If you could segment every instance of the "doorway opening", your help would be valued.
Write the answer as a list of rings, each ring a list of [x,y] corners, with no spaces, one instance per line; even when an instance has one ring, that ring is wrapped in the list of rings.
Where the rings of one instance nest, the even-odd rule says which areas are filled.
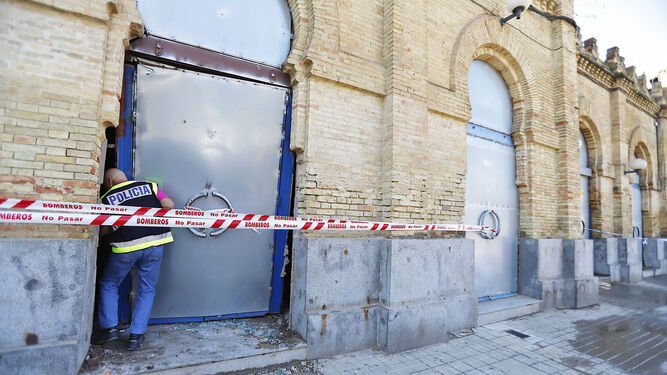
[[[464,222],[473,222],[477,223],[494,216],[501,229],[500,233],[495,239],[485,239],[474,233],[469,233],[465,236],[475,240],[475,264],[474,268],[475,288],[479,301],[517,296],[518,246],[518,190],[516,184],[516,155],[511,135],[513,110],[512,101],[509,90],[501,74],[491,64],[475,59],[470,66],[468,78],[468,87],[472,113],[472,117],[468,124],[467,141],[467,167]]]

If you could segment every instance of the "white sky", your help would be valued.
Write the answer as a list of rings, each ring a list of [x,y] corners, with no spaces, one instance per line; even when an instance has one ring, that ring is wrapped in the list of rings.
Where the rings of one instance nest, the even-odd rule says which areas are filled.
[[[604,62],[607,49],[616,46],[620,48],[620,55],[624,57],[626,67],[634,65],[638,76],[645,72],[647,77],[647,83],[662,70],[667,69],[667,0],[574,0],[575,21],[581,27],[582,41],[594,36],[597,40],[599,56]],[[667,73],[661,77],[662,86],[667,86]]]

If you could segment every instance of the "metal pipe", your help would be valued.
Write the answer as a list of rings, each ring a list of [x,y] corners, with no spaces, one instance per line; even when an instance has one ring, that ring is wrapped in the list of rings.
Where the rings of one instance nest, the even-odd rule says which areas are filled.
[[[545,17],[550,20],[564,20],[576,28],[574,29],[578,29],[578,27],[574,19],[573,19],[569,17],[559,15],[555,15],[545,12],[541,11],[534,7],[535,6],[530,5],[528,9],[536,13]]]

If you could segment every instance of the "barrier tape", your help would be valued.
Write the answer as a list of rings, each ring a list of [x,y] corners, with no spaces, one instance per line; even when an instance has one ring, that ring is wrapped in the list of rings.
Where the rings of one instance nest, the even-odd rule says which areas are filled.
[[[603,234],[611,235],[616,236],[627,238],[633,238],[642,240],[642,245],[647,245],[648,241],[648,238],[642,237],[638,237],[612,232],[610,232],[594,229],[585,228],[583,229],[591,232],[595,232]]]
[[[236,213],[228,210],[216,210],[204,211],[192,208],[182,209],[165,209],[144,207],[114,206],[68,202],[38,201],[14,199],[0,199],[0,223],[70,224],[77,225],[134,226],[242,229],[270,229],[340,231],[348,230],[365,231],[405,230],[412,231],[458,231],[477,232],[492,235],[496,232],[489,226],[456,224],[407,224],[361,221],[310,219],[268,215],[260,215]],[[21,209],[35,212],[15,211],[4,211],[8,209]]]

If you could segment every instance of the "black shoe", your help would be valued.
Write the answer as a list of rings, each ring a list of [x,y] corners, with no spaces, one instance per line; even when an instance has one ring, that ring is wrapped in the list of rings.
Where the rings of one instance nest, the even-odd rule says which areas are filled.
[[[145,336],[142,334],[130,334],[127,346],[127,350],[132,351],[139,349],[141,346],[145,341]]]
[[[103,329],[94,334],[91,340],[91,344],[95,345],[99,345],[108,342],[113,341],[118,339],[118,331],[116,327],[110,327],[112,328]]]

